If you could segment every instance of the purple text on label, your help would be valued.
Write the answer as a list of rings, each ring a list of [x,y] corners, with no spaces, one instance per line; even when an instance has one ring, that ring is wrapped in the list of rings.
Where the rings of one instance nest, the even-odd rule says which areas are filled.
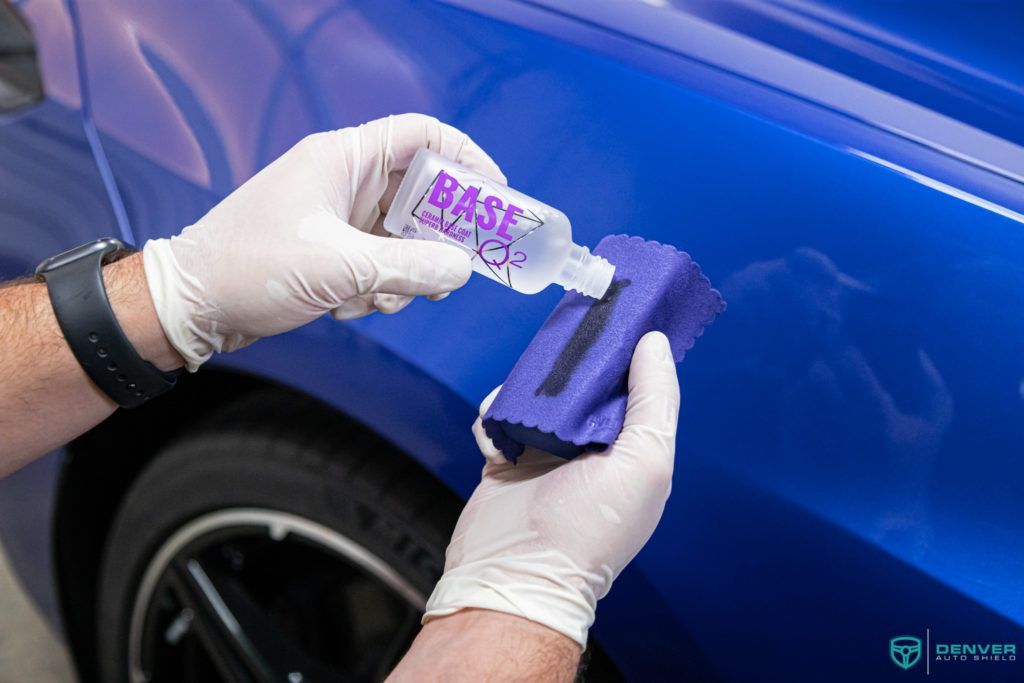
[[[507,207],[499,196],[489,195],[480,200],[481,187],[469,186],[462,190],[456,178],[441,170],[436,180],[428,200],[430,204],[442,210],[452,208],[453,216],[461,216],[466,221],[471,223],[475,222],[478,227],[487,230],[497,228],[495,235],[510,243],[514,238],[507,230],[518,223],[516,214],[522,212],[521,208],[509,203]],[[476,206],[479,201],[483,203],[483,213],[478,214]],[[499,222],[498,213],[504,211]]]

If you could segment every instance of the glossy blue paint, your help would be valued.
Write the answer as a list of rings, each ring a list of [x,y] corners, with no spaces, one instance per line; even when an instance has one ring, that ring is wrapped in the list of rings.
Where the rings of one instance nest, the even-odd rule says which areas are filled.
[[[895,672],[885,649],[888,637],[930,629],[956,639],[1020,642],[1024,633],[1024,565],[1021,443],[1024,439],[1024,237],[1021,63],[956,31],[964,13],[920,12],[927,3],[529,1],[210,1],[183,8],[168,3],[115,0],[78,6],[94,122],[134,233],[140,240],[173,234],[305,134],[405,110],[429,112],[466,130],[494,156],[516,187],[567,212],[583,245],[623,230],[690,250],[730,303],[685,362],[678,474],[662,526],[600,608],[597,633],[616,662],[632,680],[674,680],[681,672],[696,680],[880,680]],[[344,325],[325,320],[219,361],[318,395],[374,427],[466,495],[481,465],[467,431],[475,403],[502,379],[560,294],[553,288],[529,298],[480,279],[438,305],[419,301],[397,317],[374,317]],[[1020,11],[987,9],[986,31],[998,38]],[[978,670],[947,663],[935,676],[969,676]],[[45,256],[44,242],[16,243],[33,258]],[[976,674],[1011,677],[1020,671],[992,668]]]

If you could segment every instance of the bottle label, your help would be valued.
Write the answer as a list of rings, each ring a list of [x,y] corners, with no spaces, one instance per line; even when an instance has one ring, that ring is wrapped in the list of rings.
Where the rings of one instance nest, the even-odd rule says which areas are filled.
[[[479,185],[464,182],[442,169],[434,178],[415,205],[412,214],[420,226],[434,230],[453,242],[464,247],[483,263],[495,278],[511,286],[511,269],[523,267],[528,257],[525,251],[516,248],[516,242],[544,225],[544,221],[531,210],[517,206],[499,188],[484,184]]]

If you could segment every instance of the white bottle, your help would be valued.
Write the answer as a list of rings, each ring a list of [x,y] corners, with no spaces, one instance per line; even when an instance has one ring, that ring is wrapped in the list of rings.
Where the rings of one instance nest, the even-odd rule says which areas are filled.
[[[464,249],[472,256],[474,270],[522,293],[535,294],[553,283],[598,299],[604,296],[613,278],[615,267],[586,248],[572,243],[570,222],[562,212],[483,176],[422,147],[416,154],[400,186],[384,222],[385,229],[400,237],[444,241]]]

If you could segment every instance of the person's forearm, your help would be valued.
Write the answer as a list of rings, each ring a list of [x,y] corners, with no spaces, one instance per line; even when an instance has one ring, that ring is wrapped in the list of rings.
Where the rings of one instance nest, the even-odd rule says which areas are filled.
[[[0,288],[0,476],[4,476],[24,464],[87,431],[112,413],[117,405],[94,385],[81,368],[64,340],[52,309],[45,283],[26,283]],[[103,268],[104,280],[110,301],[120,325],[141,356],[163,370],[181,367],[182,360],[166,340],[155,311],[143,271],[141,254],[135,254]]]
[[[435,619],[424,626],[405,656],[387,679],[388,683],[435,681],[467,681],[480,682],[497,681],[543,683],[570,683],[575,679],[581,653],[579,645],[570,638],[539,624],[508,614],[486,610],[466,609],[446,617]]]

